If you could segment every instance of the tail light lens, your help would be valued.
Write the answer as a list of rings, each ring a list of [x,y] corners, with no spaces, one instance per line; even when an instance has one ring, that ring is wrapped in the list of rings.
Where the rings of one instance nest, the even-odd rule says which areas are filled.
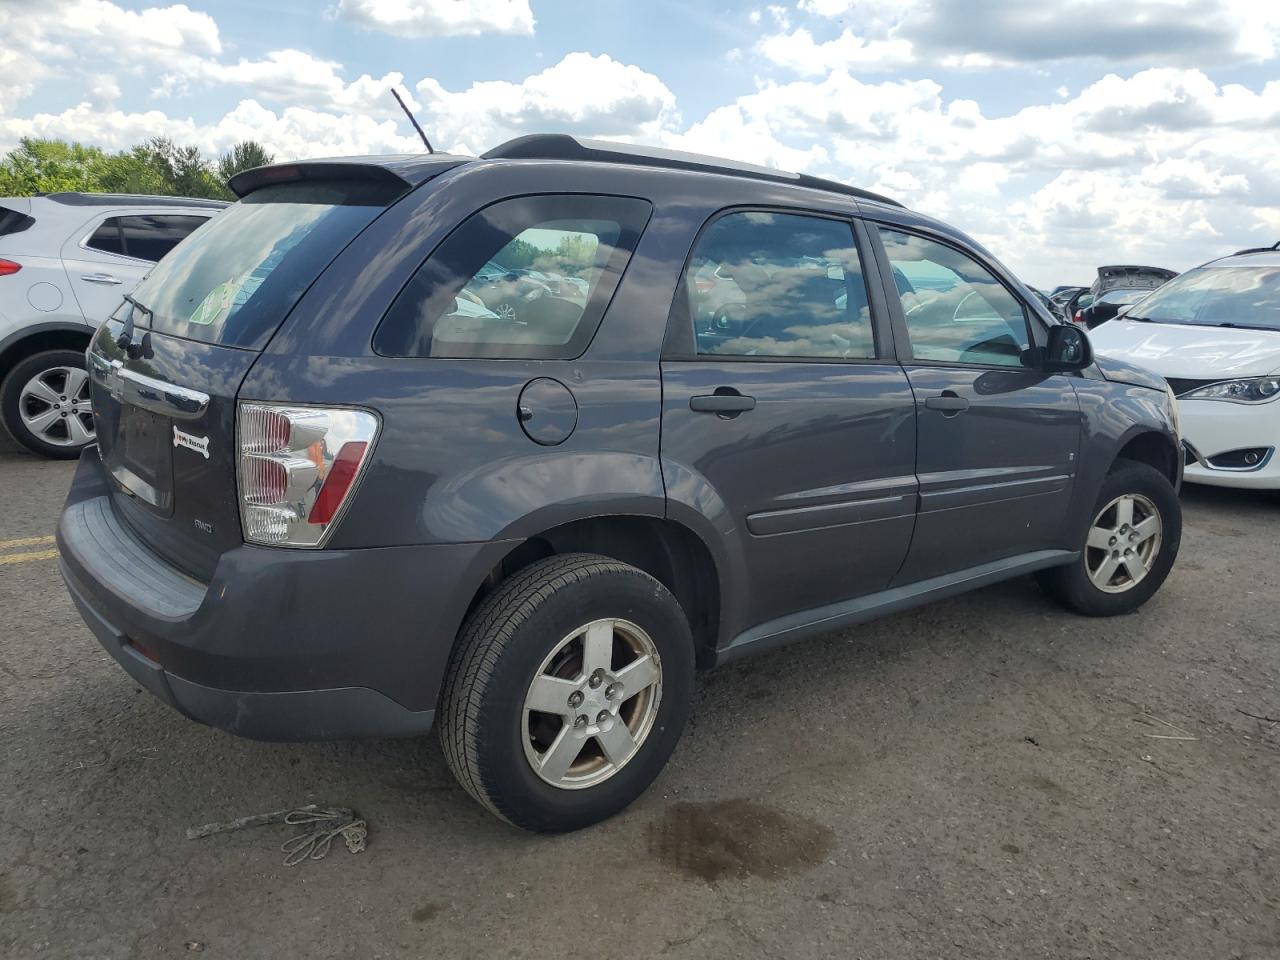
[[[358,409],[307,407],[244,402],[238,408],[240,513],[246,542],[290,547],[317,547],[322,546],[363,471],[378,430],[378,419],[371,413]]]
[[[1075,324],[1083,326],[1084,322],[1081,311],[1076,311],[1072,319]]]
[[[0,276],[7,276],[18,272],[22,268],[20,264],[4,258],[0,258]]]

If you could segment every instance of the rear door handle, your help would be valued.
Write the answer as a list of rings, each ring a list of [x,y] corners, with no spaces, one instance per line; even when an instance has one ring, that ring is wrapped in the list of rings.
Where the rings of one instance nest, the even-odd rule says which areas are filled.
[[[966,410],[969,406],[968,400],[949,391],[937,396],[926,398],[925,405],[927,409],[940,411],[945,415],[953,416]]]
[[[699,412],[711,412],[721,414],[735,414],[755,409],[756,399],[750,396],[745,396],[735,392],[694,396],[690,398],[689,405],[691,410]]]
[[[94,274],[82,275],[81,279],[88,282],[115,285],[123,283],[121,279],[105,273],[96,273]]]

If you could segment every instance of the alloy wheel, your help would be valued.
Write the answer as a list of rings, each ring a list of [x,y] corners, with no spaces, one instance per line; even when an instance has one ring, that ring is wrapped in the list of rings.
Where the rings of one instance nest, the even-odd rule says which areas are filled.
[[[535,773],[545,782],[562,789],[581,789],[597,785],[613,776],[637,754],[653,726],[661,699],[662,670],[657,648],[650,636],[636,624],[622,619],[599,619],[584,625],[565,636],[544,659],[526,693],[522,721],[525,756]]]
[[[1115,498],[1099,512],[1088,532],[1085,554],[1086,571],[1094,586],[1107,593],[1123,593],[1133,588],[1144,579],[1151,570],[1161,548],[1163,527],[1159,512],[1152,500],[1140,494],[1128,494]]]
[[[89,394],[89,383],[86,371],[71,366],[57,366],[39,372],[25,384],[19,396],[18,409],[21,422],[36,438],[51,445],[65,447],[82,446],[95,441],[95,431]]]

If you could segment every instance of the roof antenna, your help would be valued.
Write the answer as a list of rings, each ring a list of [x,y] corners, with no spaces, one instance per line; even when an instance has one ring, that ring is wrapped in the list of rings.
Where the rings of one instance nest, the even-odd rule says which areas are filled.
[[[422,140],[429,154],[434,154],[434,150],[422,128],[396,89],[393,86],[390,90]]]

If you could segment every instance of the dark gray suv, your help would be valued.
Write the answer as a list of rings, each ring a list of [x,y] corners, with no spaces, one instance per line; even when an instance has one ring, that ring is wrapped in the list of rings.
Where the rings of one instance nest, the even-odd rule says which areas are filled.
[[[671,754],[688,715],[695,670],[1007,578],[1035,572],[1052,597],[1086,615],[1129,613],[1159,589],[1179,551],[1181,456],[1175,409],[1164,381],[1131,366],[1094,359],[1083,331],[1054,323],[1030,292],[969,237],[892,201],[833,182],[697,157],[546,135],[517,139],[476,160],[438,155],[299,162],[243,172],[230,183],[242,200],[167,256],[97,334],[88,352],[98,444],[84,453],[58,529],[63,575],[84,620],[134,680],[187,716],[253,738],[300,739],[424,733],[437,722],[448,763],[468,792],[495,813],[533,831],[573,830],[621,810],[653,781]],[[495,311],[485,290],[490,264],[547,280],[521,286],[515,311]],[[734,311],[704,310],[710,273],[736,287]]]

